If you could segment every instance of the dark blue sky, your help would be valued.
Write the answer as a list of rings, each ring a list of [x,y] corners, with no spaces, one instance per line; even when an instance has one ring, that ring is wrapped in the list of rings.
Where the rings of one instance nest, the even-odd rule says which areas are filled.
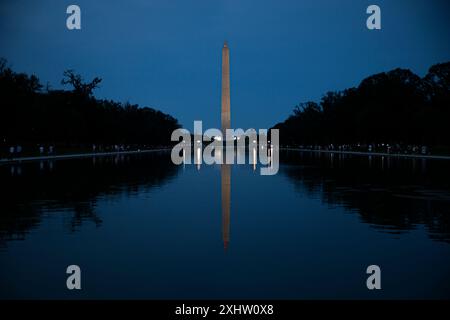
[[[14,70],[38,75],[44,85],[47,81],[55,88],[59,88],[63,70],[73,68],[89,80],[96,75],[103,78],[100,89],[96,91],[96,96],[154,107],[177,117],[185,127],[192,129],[194,120],[204,120],[204,127],[220,127],[220,83],[221,49],[224,39],[228,40],[230,48],[232,126],[244,128],[267,128],[286,118],[297,103],[309,100],[318,100],[328,90],[338,90],[357,85],[365,76],[399,67],[408,68],[422,76],[432,64],[450,60],[450,6],[448,0],[390,0],[386,1],[342,0],[200,0],[162,0],[94,1],[28,0],[14,1],[0,0],[0,56],[7,58]],[[380,5],[382,12],[382,31],[371,31],[366,28],[366,7],[371,4]],[[66,29],[66,7],[71,4],[80,5],[82,12],[82,30],[70,31]]]

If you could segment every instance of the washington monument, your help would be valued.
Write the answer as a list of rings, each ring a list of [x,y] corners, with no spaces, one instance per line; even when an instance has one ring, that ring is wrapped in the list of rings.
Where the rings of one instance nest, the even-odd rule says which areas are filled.
[[[221,124],[222,134],[225,139],[226,136],[226,129],[231,129],[230,110],[230,73],[229,54],[229,50],[226,40],[222,50],[222,81],[221,110]]]
[[[222,51],[222,84],[221,107],[221,127],[224,140],[226,139],[226,129],[231,129],[230,110],[230,76],[229,53],[227,42],[225,42]],[[221,187],[222,209],[222,233],[224,249],[227,249],[230,239],[230,218],[231,186],[231,168],[229,164],[221,164]]]

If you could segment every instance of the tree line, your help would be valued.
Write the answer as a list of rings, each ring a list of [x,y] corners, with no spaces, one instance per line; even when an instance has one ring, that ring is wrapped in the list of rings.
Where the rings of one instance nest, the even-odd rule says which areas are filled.
[[[308,101],[295,106],[292,114],[283,122],[277,124],[274,128],[280,129],[280,144],[285,145],[297,146],[302,145],[361,145],[376,144],[407,145],[422,145],[433,146],[437,149],[443,147],[449,149],[450,142],[450,62],[433,65],[425,76],[421,78],[409,70],[398,68],[394,70],[373,75],[366,78],[357,87],[326,93],[319,102]]]
[[[170,139],[172,131],[180,127],[177,119],[167,114],[149,107],[140,107],[136,104],[124,103],[108,100],[95,98],[93,92],[99,85],[103,79],[97,77],[86,83],[79,74],[72,70],[66,70],[63,74],[62,84],[71,86],[70,90],[51,90],[48,85],[44,88],[39,79],[34,75],[14,72],[7,64],[6,59],[0,59],[0,143],[5,147],[19,144],[23,146],[52,145],[69,147],[99,145],[140,145],[148,147],[166,145],[171,144]]]

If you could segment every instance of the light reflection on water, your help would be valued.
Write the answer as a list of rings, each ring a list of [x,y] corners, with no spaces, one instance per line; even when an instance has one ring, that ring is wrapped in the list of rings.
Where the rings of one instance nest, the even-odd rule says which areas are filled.
[[[259,165],[200,165],[173,166],[168,152],[58,161],[44,161],[0,166],[2,203],[0,213],[0,298],[324,298],[450,298],[450,165],[444,161],[382,157],[364,157],[289,151],[281,154],[280,172],[274,176],[260,176]],[[84,289],[78,294],[65,289],[65,266],[78,263],[83,271]],[[365,268],[370,264],[380,264],[383,274],[383,292],[369,292],[365,287]]]

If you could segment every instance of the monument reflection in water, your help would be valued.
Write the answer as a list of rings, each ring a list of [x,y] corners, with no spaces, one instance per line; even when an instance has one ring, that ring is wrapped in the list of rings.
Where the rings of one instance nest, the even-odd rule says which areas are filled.
[[[222,223],[222,234],[224,249],[226,250],[230,242],[230,228],[231,206],[231,164],[225,164],[225,161],[227,149],[226,147],[224,152],[220,149],[216,150],[215,158],[223,160],[221,165],[220,163],[221,175],[220,177],[221,181],[221,201]],[[254,172],[256,170],[257,158],[257,153],[256,148],[246,149],[248,148],[235,148],[236,157],[243,156],[243,158],[252,159],[249,164],[252,165]],[[269,161],[271,164],[270,153],[269,155]],[[197,169],[200,169],[199,165]]]
[[[210,165],[178,167],[172,164],[168,153],[1,165],[0,172],[2,200],[0,210],[0,298],[79,298],[92,299],[115,298],[160,299],[215,298],[361,299],[366,298],[450,298],[450,169],[445,161],[345,156],[283,151],[278,175],[262,176],[251,165]],[[65,289],[65,268],[71,264],[81,265],[83,290],[76,292]],[[382,269],[382,291],[375,293],[367,290],[365,268],[371,264],[379,264]]]
[[[231,166],[228,164],[221,164],[221,196],[222,218],[222,233],[223,239],[224,249],[227,249],[230,239],[230,217],[231,195]]]

